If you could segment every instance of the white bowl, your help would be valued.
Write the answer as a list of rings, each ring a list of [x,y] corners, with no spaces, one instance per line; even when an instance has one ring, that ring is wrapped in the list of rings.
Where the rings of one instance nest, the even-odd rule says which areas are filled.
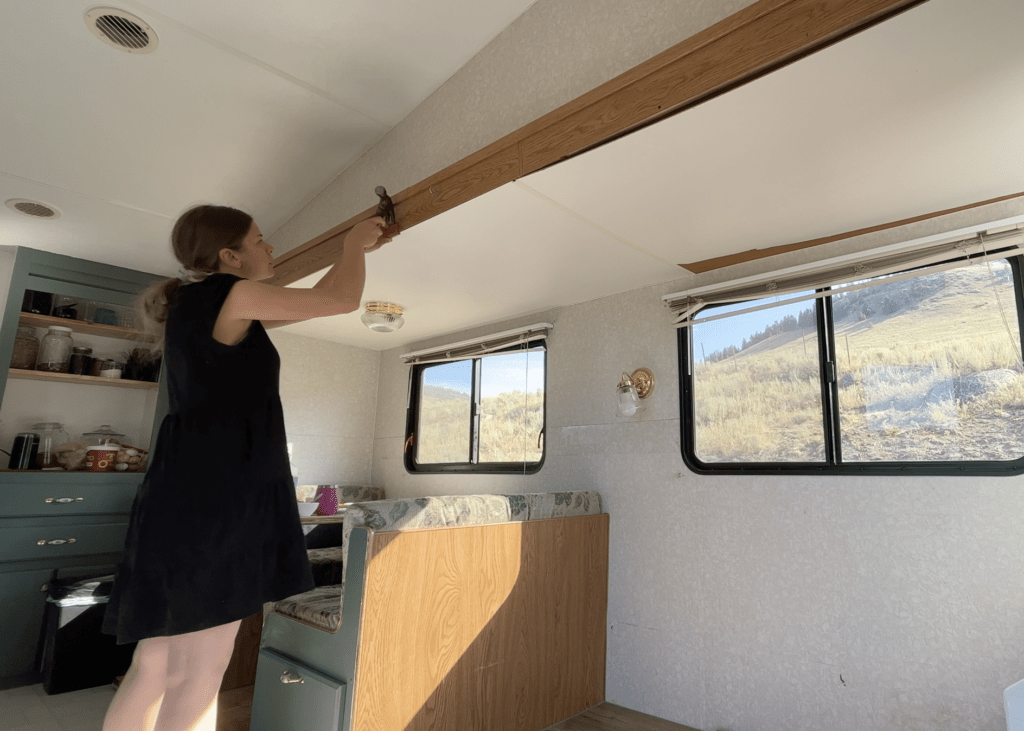
[[[299,512],[301,516],[308,517],[313,515],[319,506],[319,502],[297,502]]]

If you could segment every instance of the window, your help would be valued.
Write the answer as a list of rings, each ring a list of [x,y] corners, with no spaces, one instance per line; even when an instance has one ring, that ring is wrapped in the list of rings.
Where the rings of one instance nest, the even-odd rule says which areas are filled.
[[[783,295],[696,309],[687,326],[679,328],[683,458],[692,470],[703,473],[894,474],[1018,474],[1024,471],[1024,363],[1021,346],[1022,300],[1021,257],[1002,258],[986,255],[969,265],[933,266],[800,291],[791,288]]]
[[[531,474],[539,470],[543,463],[546,392],[546,354],[544,340],[535,340],[475,357],[439,363],[416,364],[412,366],[405,452],[405,467],[411,472],[479,472]]]

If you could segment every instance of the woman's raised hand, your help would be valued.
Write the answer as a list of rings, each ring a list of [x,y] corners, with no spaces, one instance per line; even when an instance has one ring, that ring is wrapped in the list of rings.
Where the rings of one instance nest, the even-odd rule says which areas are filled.
[[[376,216],[356,223],[345,238],[345,243],[361,247],[364,252],[374,251],[392,240],[381,235],[386,223],[382,217]]]

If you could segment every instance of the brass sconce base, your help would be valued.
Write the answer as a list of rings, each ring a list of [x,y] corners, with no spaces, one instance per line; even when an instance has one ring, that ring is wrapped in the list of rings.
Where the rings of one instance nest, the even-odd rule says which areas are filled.
[[[648,397],[653,391],[655,386],[655,378],[653,372],[647,368],[639,368],[630,375],[630,379],[633,383],[636,389],[638,397],[641,399]]]

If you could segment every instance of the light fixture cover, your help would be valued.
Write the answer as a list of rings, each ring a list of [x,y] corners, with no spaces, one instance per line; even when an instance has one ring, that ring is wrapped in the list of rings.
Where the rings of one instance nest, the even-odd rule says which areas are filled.
[[[366,327],[374,332],[387,333],[397,330],[404,325],[403,310],[400,305],[384,302],[366,302],[366,312],[361,316],[361,320]]]

